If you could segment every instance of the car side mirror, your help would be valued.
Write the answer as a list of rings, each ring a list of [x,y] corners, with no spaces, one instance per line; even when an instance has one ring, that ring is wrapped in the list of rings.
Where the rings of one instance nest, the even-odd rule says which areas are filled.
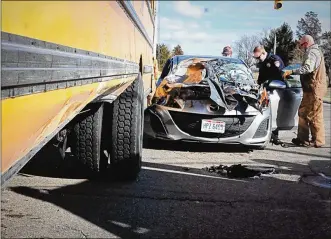
[[[286,83],[282,81],[278,80],[273,80],[268,84],[268,88],[271,89],[285,89],[286,87]]]

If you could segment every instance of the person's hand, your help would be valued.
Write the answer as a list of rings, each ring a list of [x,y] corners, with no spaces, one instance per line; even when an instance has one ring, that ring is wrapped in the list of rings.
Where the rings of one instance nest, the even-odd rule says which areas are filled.
[[[286,79],[294,72],[291,70],[287,70],[285,71],[284,72],[282,77],[284,78],[282,79]]]

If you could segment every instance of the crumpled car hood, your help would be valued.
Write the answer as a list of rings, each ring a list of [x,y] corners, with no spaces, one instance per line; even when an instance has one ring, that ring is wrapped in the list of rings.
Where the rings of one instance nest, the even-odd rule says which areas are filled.
[[[244,64],[240,64],[223,59],[190,58],[179,63],[168,76],[164,78],[157,87],[156,92],[152,101],[156,104],[177,108],[183,108],[186,100],[192,100],[211,99],[214,103],[228,111],[238,109],[238,104],[246,105],[245,110],[249,104],[261,112],[267,98],[266,91],[260,87],[255,81],[252,75]]]

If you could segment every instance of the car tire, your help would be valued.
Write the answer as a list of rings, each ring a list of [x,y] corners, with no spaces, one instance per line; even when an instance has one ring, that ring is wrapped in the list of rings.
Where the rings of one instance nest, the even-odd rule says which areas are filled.
[[[91,176],[101,172],[106,168],[107,158],[102,153],[102,129],[104,105],[103,103],[95,103],[88,106],[86,111],[79,115],[78,116],[73,127],[74,131],[74,139],[72,143],[73,145],[73,152],[76,157],[86,168]]]
[[[142,158],[143,139],[144,107],[143,99],[144,93],[143,82],[140,75],[118,98],[117,98],[113,104],[112,127],[112,136],[110,154],[110,163],[112,170],[116,175],[116,179],[129,180],[135,180],[141,170]]]

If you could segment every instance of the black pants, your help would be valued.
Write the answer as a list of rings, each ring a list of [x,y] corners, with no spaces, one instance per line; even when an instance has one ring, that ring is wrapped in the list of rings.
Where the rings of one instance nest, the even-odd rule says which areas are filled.
[[[278,129],[274,129],[276,130],[272,131],[272,135],[273,133],[275,137],[276,135],[277,139],[279,135],[279,130]]]

